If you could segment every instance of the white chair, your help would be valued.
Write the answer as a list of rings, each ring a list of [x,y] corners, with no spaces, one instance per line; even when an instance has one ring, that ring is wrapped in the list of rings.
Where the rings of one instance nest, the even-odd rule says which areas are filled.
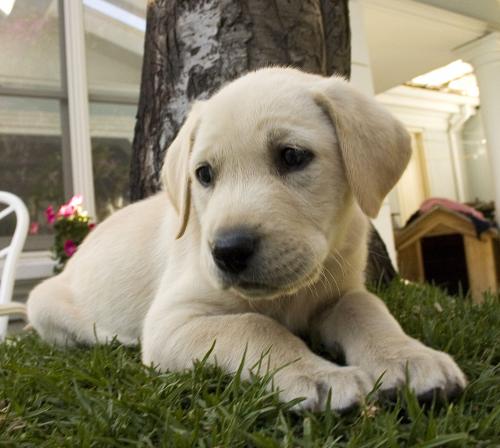
[[[29,216],[28,211],[23,201],[15,195],[4,191],[0,191],[0,204],[5,204],[7,207],[0,211],[0,221],[12,213],[16,214],[16,225],[14,233],[10,243],[8,246],[0,250],[0,259],[5,258],[3,269],[0,279],[0,316],[3,314],[25,314],[25,308],[23,304],[12,302],[11,303],[16,273],[16,266],[25,243],[28,232],[29,222]],[[8,316],[0,317],[0,342],[4,339],[6,334],[8,322]]]

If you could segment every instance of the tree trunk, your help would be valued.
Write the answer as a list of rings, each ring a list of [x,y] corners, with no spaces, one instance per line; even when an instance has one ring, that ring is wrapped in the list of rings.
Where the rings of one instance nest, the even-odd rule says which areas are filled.
[[[161,189],[159,175],[166,150],[183,122],[190,105],[194,100],[207,98],[225,83],[251,70],[270,65],[290,65],[309,72],[329,75],[336,73],[350,78],[350,37],[348,0],[152,0],[148,2],[147,24],[141,90],[131,165],[131,200],[139,200]]]

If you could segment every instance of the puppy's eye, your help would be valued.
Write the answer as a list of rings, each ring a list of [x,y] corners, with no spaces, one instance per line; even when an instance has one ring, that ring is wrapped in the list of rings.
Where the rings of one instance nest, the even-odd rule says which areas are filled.
[[[306,167],[310,162],[314,156],[312,152],[308,150],[290,147],[286,147],[281,150],[280,155],[280,167],[286,171],[293,171],[300,170]]]
[[[212,184],[213,180],[213,171],[211,166],[207,163],[205,163],[197,168],[195,172],[196,177],[200,183],[201,184],[205,187],[208,187]]]

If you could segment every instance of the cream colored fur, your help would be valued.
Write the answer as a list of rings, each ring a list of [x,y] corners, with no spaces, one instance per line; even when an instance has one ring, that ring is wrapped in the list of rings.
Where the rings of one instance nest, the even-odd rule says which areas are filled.
[[[283,367],[274,378],[283,400],[304,397],[301,407],[315,410],[324,409],[330,388],[333,409],[345,409],[359,402],[383,373],[383,390],[402,386],[408,368],[410,387],[420,394],[436,388],[448,391],[465,385],[465,377],[450,356],[427,347],[405,334],[380,299],[365,290],[363,272],[367,255],[368,220],[365,215],[376,216],[383,199],[401,175],[410,157],[409,137],[401,125],[372,100],[359,94],[340,78],[325,78],[286,68],[270,68],[253,72],[227,85],[207,101],[197,103],[168,153],[163,174],[166,191],[127,207],[107,219],[90,234],[62,273],[42,283],[33,290],[28,301],[29,321],[44,339],[55,344],[93,343],[115,337],[127,345],[141,341],[143,362],[167,370],[188,369],[216,343],[210,359],[230,373],[237,369],[246,351],[244,377],[267,350],[271,369]],[[217,231],[242,225],[256,229],[264,237],[249,277],[254,287],[233,285],[218,272],[209,249]],[[314,151],[315,157],[306,169],[282,176],[277,173],[274,162],[280,148],[289,144]],[[340,345],[349,366],[341,367],[314,354],[299,336],[312,336],[334,353]],[[206,189],[195,179],[194,172],[203,161],[211,163],[215,173],[215,186]]]

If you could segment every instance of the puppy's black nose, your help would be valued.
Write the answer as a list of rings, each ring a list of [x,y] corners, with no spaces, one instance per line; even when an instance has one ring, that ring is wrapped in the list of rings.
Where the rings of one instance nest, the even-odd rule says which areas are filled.
[[[246,269],[252,256],[256,251],[259,239],[257,235],[249,230],[236,229],[223,232],[219,234],[214,242],[212,249],[212,256],[218,268],[225,272],[233,274],[237,274]]]

